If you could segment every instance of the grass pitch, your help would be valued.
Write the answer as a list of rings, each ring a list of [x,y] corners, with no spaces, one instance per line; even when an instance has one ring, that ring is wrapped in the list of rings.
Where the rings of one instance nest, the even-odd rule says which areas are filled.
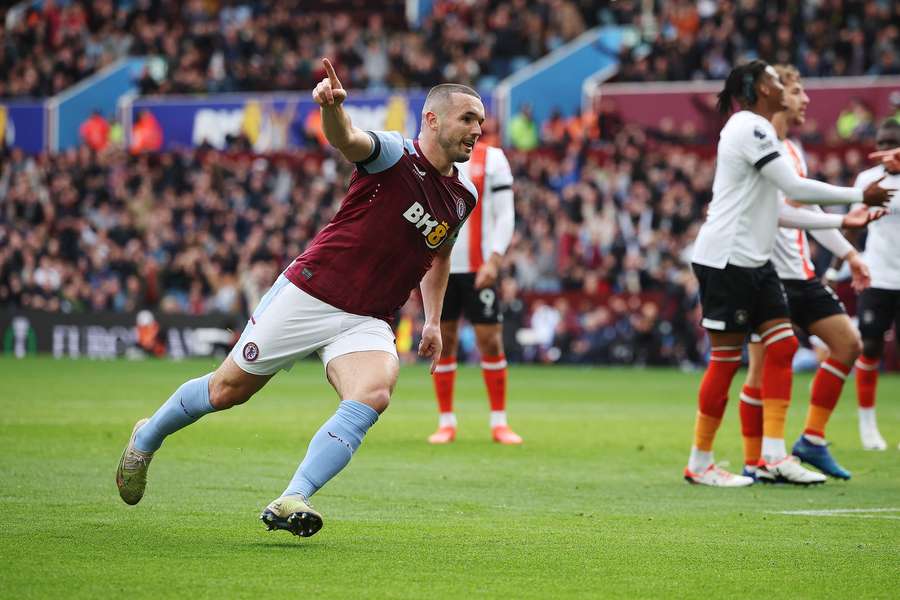
[[[337,405],[317,363],[303,363],[280,375],[249,404],[204,420],[169,438],[152,463],[147,494],[138,507],[125,506],[116,495],[113,470],[135,420],[152,412],[181,382],[213,369],[213,362],[105,362],[1,359],[0,378],[0,596],[11,598],[273,598],[282,597],[365,598],[776,597],[841,598],[896,597],[900,584],[900,376],[882,376],[879,385],[879,421],[890,448],[881,454],[861,451],[856,430],[855,397],[851,380],[828,429],[836,457],[853,472],[853,480],[809,489],[755,486],[741,491],[691,487],[680,478],[690,444],[699,372],[513,367],[510,373],[510,422],[526,441],[523,447],[500,447],[489,442],[488,409],[478,369],[462,368],[457,381],[459,440],[446,448],[425,444],[437,421],[430,379],[424,367],[404,368],[391,408],[371,431],[350,466],[313,498],[325,518],[325,528],[313,538],[299,539],[282,532],[268,533],[257,519],[260,510],[282,491],[305,451],[308,439]],[[734,392],[717,444],[717,458],[741,467],[739,428]],[[792,443],[805,417],[809,376],[799,376],[787,429]]]

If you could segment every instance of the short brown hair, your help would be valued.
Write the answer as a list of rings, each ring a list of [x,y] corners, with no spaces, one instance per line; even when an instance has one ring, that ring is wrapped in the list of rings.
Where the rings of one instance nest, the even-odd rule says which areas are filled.
[[[788,85],[800,79],[800,74],[797,68],[792,65],[786,64],[773,65],[776,72],[784,85]]]
[[[443,83],[435,86],[431,88],[426,97],[423,109],[423,114],[434,109],[435,105],[445,103],[453,93],[459,93],[471,96],[481,100],[481,96],[473,89],[465,85],[452,83]]]

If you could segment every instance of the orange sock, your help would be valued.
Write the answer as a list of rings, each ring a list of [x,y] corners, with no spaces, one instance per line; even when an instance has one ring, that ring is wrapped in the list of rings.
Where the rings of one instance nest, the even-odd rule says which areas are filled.
[[[763,417],[763,437],[772,439],[783,440],[787,410],[790,403],[792,382],[792,361],[799,344],[789,323],[782,323],[771,328],[762,335],[765,348],[764,354],[762,379]]]
[[[875,359],[863,356],[860,356],[855,363],[856,371],[856,380],[858,403],[859,408],[874,408],[875,404],[875,397],[880,359]]]
[[[504,355],[502,354],[498,356],[483,356],[481,362],[483,377],[487,390],[491,411],[496,412],[505,410],[506,398],[507,376],[507,362]]]
[[[440,413],[453,413],[453,400],[454,386],[457,367],[456,357],[440,358],[432,375],[439,409]]]
[[[824,438],[826,425],[838,401],[845,381],[852,367],[830,358],[821,364],[815,375],[812,385],[810,405],[808,411],[804,433]]]
[[[740,415],[745,462],[746,465],[756,466],[760,460],[761,454],[763,427],[763,408],[761,392],[760,388],[753,388],[746,385],[742,388],[740,407]]]
[[[695,425],[694,440],[694,445],[698,450],[707,452],[712,450],[713,441],[726,407],[728,391],[735,373],[740,366],[742,348],[738,346],[712,347],[710,361],[700,386],[698,398],[699,404]]]

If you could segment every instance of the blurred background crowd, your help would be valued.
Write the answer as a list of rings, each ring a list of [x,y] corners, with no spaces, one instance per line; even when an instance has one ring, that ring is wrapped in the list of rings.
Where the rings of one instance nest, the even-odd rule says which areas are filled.
[[[629,33],[621,53],[620,81],[668,81],[724,78],[736,63],[755,57],[798,65],[803,76],[900,75],[900,3],[883,0],[728,0],[620,1],[570,0],[438,0],[420,27],[411,28],[404,17],[404,0],[385,0],[375,3],[358,0],[217,0],[46,0],[5,16],[9,27],[0,29],[0,73],[0,97],[43,97],[55,94],[121,56],[131,54],[152,57],[141,83],[141,93],[181,93],[310,89],[321,76],[319,56],[332,56],[344,84],[351,89],[426,88],[448,79],[488,90],[504,77],[600,24],[627,26]]]
[[[639,0],[599,3],[588,0],[440,1],[420,28],[411,31],[403,15],[404,2],[308,1],[109,0],[58,2],[45,0],[39,8],[29,8],[0,33],[0,97],[47,96],[57,93],[127,53],[153,56],[140,80],[141,93],[307,90],[320,78],[319,56],[332,56],[346,87],[355,89],[424,88],[447,79],[488,89],[503,77],[599,24],[634,25],[622,54],[621,82],[723,78],[737,61],[752,57],[798,64],[803,75],[897,74],[900,3],[841,1],[658,2],[650,22]],[[100,145],[84,130],[85,145],[59,154],[31,157],[3,146],[0,156],[0,306],[57,311],[152,311],[198,315],[216,312],[248,313],[278,274],[308,243],[339,207],[352,168],[314,140],[305,150],[261,157],[236,139],[224,153],[207,147],[175,152],[131,152],[98,121]],[[580,116],[554,115],[544,123],[532,122],[527,107],[511,121],[508,154],[515,178],[516,226],[501,285],[508,353],[512,360],[692,365],[702,362],[704,337],[697,326],[696,282],[689,268],[689,251],[711,195],[717,120],[704,132],[664,122],[652,130],[625,123],[611,103],[599,102]],[[870,144],[876,119],[864,106],[849,106],[845,121],[799,132],[805,143],[846,142],[809,156],[809,176],[845,186],[866,166],[860,144]],[[414,299],[400,314],[401,329],[416,333],[419,312]],[[497,144],[496,123],[487,123],[486,140]],[[463,332],[463,354],[475,344]],[[815,258],[823,266],[830,257],[818,249]]]

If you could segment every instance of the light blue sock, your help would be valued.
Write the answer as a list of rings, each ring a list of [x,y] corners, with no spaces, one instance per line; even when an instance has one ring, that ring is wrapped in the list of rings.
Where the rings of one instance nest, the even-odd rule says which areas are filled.
[[[201,417],[215,410],[209,402],[209,382],[212,372],[204,376],[188,381],[178,388],[175,392],[154,414],[147,423],[140,428],[135,437],[135,447],[144,452],[154,452],[160,447],[165,437],[195,422]]]
[[[378,413],[366,404],[351,400],[344,400],[340,404],[336,412],[318,431],[313,437],[308,447],[307,453],[283,495],[301,494],[309,498],[348,464],[353,454],[360,445],[367,431],[378,419]]]

